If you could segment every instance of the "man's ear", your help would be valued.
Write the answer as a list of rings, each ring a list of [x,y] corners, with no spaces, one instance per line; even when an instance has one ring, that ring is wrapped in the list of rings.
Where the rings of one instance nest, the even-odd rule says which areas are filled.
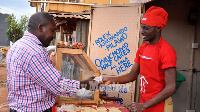
[[[156,27],[156,31],[159,32],[161,31],[161,27]]]
[[[44,26],[40,24],[38,25],[38,29],[41,33],[43,30]]]

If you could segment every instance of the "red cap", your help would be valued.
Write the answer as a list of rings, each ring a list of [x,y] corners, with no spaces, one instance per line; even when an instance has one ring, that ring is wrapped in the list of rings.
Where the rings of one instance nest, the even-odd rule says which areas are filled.
[[[159,7],[158,7],[153,6],[149,8],[146,12],[141,22],[141,24],[146,24],[144,25],[152,26],[161,27],[161,30],[165,27],[168,19],[168,14],[163,8]]]

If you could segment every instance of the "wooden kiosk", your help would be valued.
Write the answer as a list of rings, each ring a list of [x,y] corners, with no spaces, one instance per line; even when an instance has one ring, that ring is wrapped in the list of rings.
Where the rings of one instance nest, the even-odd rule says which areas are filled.
[[[82,48],[78,47],[72,47],[58,44],[56,47],[56,54],[54,62],[55,62],[55,66],[62,74],[62,76],[72,80],[80,80],[78,81],[84,80],[92,76],[100,76],[100,73],[96,67],[87,55],[83,50]],[[83,99],[77,98],[76,94],[70,97],[66,96],[57,96],[56,104],[57,106],[61,106],[63,104],[73,104],[79,106],[84,105],[82,106],[94,105],[98,105],[99,103],[99,90],[95,90],[97,91],[94,91],[94,95],[90,98]]]

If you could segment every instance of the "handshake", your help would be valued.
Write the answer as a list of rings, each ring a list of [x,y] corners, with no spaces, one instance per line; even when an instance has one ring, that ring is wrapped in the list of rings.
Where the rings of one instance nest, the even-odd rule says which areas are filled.
[[[101,87],[103,87],[113,83],[113,82],[111,77],[107,77],[103,78],[101,74],[99,77],[97,77],[93,76],[88,78],[88,79],[81,81],[80,82],[80,89],[84,88],[88,90],[93,91],[97,90]]]

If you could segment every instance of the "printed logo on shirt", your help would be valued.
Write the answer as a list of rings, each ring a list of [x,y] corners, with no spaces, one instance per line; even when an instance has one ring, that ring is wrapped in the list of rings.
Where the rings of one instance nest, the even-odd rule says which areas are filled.
[[[146,18],[141,19],[145,21],[148,19]]]
[[[147,59],[154,60],[150,57],[147,57],[142,55],[138,55],[141,57],[145,59]]]
[[[148,83],[148,82],[143,75],[141,75],[140,80],[140,91],[141,93],[145,93],[145,88]]]

